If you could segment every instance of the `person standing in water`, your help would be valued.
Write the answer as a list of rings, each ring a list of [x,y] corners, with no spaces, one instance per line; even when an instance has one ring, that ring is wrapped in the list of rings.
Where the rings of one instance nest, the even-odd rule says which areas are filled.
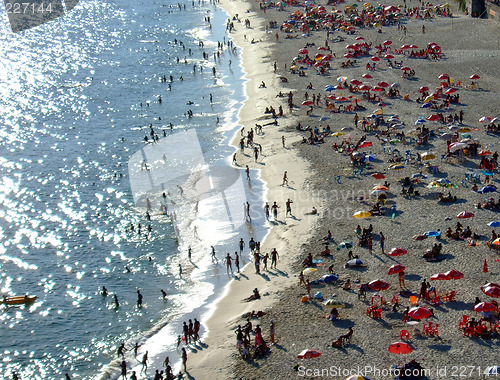
[[[226,270],[228,274],[230,269],[232,274],[233,273],[232,264],[232,259],[229,253],[227,253],[226,260]]]
[[[238,273],[240,273],[239,260],[239,256],[237,252],[235,252],[235,256],[234,261],[235,259],[235,265]]]
[[[140,292],[140,290],[137,290],[138,299],[137,300],[137,307],[140,308],[142,307],[143,300],[143,296],[142,295]]]
[[[148,351],[147,350],[143,356],[141,363],[142,364],[141,373],[143,372],[146,373],[147,371],[148,353]]]
[[[184,371],[185,372],[187,372],[187,353],[184,347],[182,349],[182,363]]]

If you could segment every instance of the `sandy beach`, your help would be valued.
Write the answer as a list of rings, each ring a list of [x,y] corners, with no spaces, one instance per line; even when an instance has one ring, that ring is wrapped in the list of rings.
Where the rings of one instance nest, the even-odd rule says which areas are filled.
[[[438,136],[450,132],[452,142],[469,139],[483,151],[496,152],[497,135],[485,132],[488,121],[481,123],[480,118],[497,116],[498,62],[499,49],[498,26],[494,21],[473,19],[458,11],[456,3],[451,4],[453,18],[431,12],[430,20],[402,17],[400,26],[354,27],[352,35],[338,29],[327,36],[326,30],[288,33],[268,26],[274,19],[279,27],[296,11],[304,12],[303,7],[268,8],[264,13],[258,2],[224,0],[219,4],[231,15],[238,15],[231,36],[242,51],[242,63],[247,74],[246,93],[248,98],[240,112],[240,123],[246,133],[257,124],[263,125],[262,133],[256,135],[254,141],[262,146],[262,156],[255,162],[250,147],[235,157],[240,168],[260,169],[260,176],[267,184],[269,205],[276,201],[280,207],[277,221],[271,221],[272,228],[261,249],[262,255],[276,248],[279,253],[278,267],[256,274],[252,263],[232,282],[205,324],[209,332],[203,340],[207,348],[189,356],[188,373],[193,378],[279,379],[292,377],[344,379],[356,372],[374,380],[395,378],[390,368],[416,359],[427,371],[424,378],[434,379],[458,376],[479,379],[486,367],[496,365],[498,338],[466,337],[458,324],[463,315],[481,318],[474,310],[474,300],[493,301],[480,290],[485,283],[497,281],[499,272],[496,252],[487,246],[493,229],[485,224],[498,219],[497,212],[474,206],[492,196],[497,201],[497,193],[481,194],[472,190],[472,175],[478,175],[477,187],[484,187],[487,176],[481,173],[480,155],[447,157],[447,140]],[[276,323],[276,342],[267,356],[244,360],[236,348],[235,328],[246,323],[242,315],[253,310],[266,312],[265,316],[251,320],[254,326],[261,324],[264,338],[268,343],[270,319]],[[418,305],[433,310],[433,316],[414,325],[402,321],[404,309],[410,306],[409,294],[419,295],[422,281],[453,269],[463,273],[463,279],[431,282],[440,296],[455,291],[454,301],[418,299]],[[305,286],[299,284],[302,262],[309,252],[319,260],[307,278],[312,282],[327,274],[330,264],[339,281],[311,286],[311,296],[318,292],[346,305],[339,309],[339,318],[332,322],[324,318],[330,311],[320,300],[300,301],[307,292]],[[420,88],[426,86],[430,95],[443,81],[439,76],[445,73],[451,78],[443,92],[453,87],[461,98],[446,108],[422,108]],[[297,62],[297,73],[304,66],[304,76],[291,73],[292,61],[306,46],[313,58],[326,41],[333,56],[325,73],[320,76],[315,68]],[[349,84],[354,78],[373,88],[381,82],[395,83],[400,96],[389,97],[385,91],[371,91],[382,99],[370,103],[361,92],[350,92],[348,88],[327,92],[325,85]],[[359,286],[378,279],[390,284],[389,289],[379,292],[384,299],[379,320],[366,315],[375,291],[367,291],[366,300],[358,298]],[[372,188],[385,182],[390,183],[383,206],[386,215],[356,219],[351,217],[357,212],[373,210]],[[436,59],[416,58],[395,51],[405,44],[426,48],[430,42],[439,45],[443,55]],[[400,330],[407,330],[412,353],[399,355],[387,352],[391,343],[400,341]],[[364,109],[333,113],[325,107],[326,95],[346,96],[346,101],[331,101],[336,107],[360,104]],[[454,232],[458,221],[478,236],[473,240],[447,238],[444,233],[450,228]],[[370,54],[345,59],[346,47],[360,41],[371,43]],[[328,126],[332,133],[325,133],[323,141],[316,144],[302,143],[311,137],[311,131],[297,131],[297,124],[321,131]],[[373,250],[358,244],[357,225],[366,228],[372,224]],[[462,110],[463,122],[415,121],[434,115],[458,115]],[[347,151],[353,149],[364,156],[372,153],[374,160],[355,167]],[[443,244],[439,261],[428,262],[421,256],[436,244]],[[383,114],[384,125],[369,128],[354,122],[356,115],[373,125],[373,113]],[[388,275],[389,268],[398,263],[405,267],[405,287],[401,289],[397,275]],[[331,347],[332,343],[350,327],[355,331],[347,345],[339,348]],[[284,109],[284,117],[277,117],[278,125],[265,125],[275,120],[263,111],[270,106]],[[364,263],[360,268],[344,268],[350,250]],[[306,92],[322,97],[320,106],[304,106]],[[416,128],[423,124],[432,132],[420,146]],[[329,244],[332,256],[320,256],[328,230],[334,235]],[[322,356],[310,359],[296,359],[303,349],[317,350]],[[423,334],[424,323],[439,324],[437,337]],[[286,97],[276,97],[280,91],[285,94],[292,90],[294,107],[290,114]],[[409,176],[413,191],[411,197],[401,193],[408,190],[398,182]],[[409,251],[403,256],[393,257],[386,255],[394,246]],[[458,197],[454,202],[439,202],[438,192]],[[441,238],[416,237],[429,230],[442,232]],[[257,287],[262,297],[257,301],[243,302]],[[392,54],[401,66],[389,67],[384,54]],[[372,60],[378,45],[386,47],[379,61]],[[433,181],[450,182],[454,187],[428,187]],[[402,78],[404,65],[416,72],[412,78]],[[292,216],[285,216],[285,201],[292,199]],[[457,215],[464,211],[474,213],[474,217],[458,220]],[[335,249],[342,242],[353,242],[351,249]],[[380,231],[385,235],[385,253],[380,249]],[[371,142],[367,148],[354,148],[358,141]],[[392,296],[397,296],[401,308],[393,309]],[[353,66],[342,68],[341,62],[357,60]],[[263,212],[262,205],[252,205],[251,212]],[[350,291],[341,288],[348,278],[352,283]],[[332,7],[342,11],[354,1]],[[284,171],[288,174],[289,185],[282,186]],[[379,180],[372,177],[373,173],[383,173],[386,178]],[[366,63],[375,63],[375,70],[366,70]],[[420,6],[419,2],[407,2],[408,8]],[[422,160],[426,151],[436,157]],[[480,77],[471,88],[473,73]],[[388,169],[391,164],[401,165],[399,170]],[[329,14],[333,8],[321,1]],[[397,127],[387,127],[391,117]],[[498,181],[493,174],[490,184],[497,185]],[[238,147],[241,136],[236,136],[234,145]],[[314,206],[318,215],[309,215]],[[489,272],[483,271],[486,258]],[[365,3],[355,2],[360,10]],[[385,6],[399,4],[390,0]],[[435,100],[438,106],[444,97]]]

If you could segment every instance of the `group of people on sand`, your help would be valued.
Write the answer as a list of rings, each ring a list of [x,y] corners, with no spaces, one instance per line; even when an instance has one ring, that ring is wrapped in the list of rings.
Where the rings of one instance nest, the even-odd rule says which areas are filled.
[[[240,324],[235,331],[237,343],[237,348],[244,359],[256,358],[268,354],[270,351],[268,344],[263,338],[261,325],[257,324],[254,329],[252,323],[248,317],[247,322],[243,328]],[[269,339],[271,344],[275,344],[275,332],[276,328],[274,320],[271,319],[269,329]],[[251,344],[251,334],[254,334],[254,345]],[[250,352],[253,348],[253,354]]]

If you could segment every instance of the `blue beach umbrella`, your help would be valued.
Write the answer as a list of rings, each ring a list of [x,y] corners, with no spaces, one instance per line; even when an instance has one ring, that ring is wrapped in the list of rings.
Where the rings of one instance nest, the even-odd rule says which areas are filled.
[[[363,261],[359,259],[352,259],[348,261],[347,261],[345,265],[346,268],[351,267],[358,267],[363,265]]]
[[[500,227],[500,221],[492,221],[488,223],[487,222],[487,226],[492,227]]]
[[[432,103],[428,102],[423,104],[419,107],[422,108],[428,108],[432,106]]]
[[[496,190],[497,189],[493,186],[485,186],[478,190],[478,193],[483,193],[481,194],[486,193],[495,192]]]
[[[339,279],[338,275],[334,274],[329,274],[322,276],[320,279],[321,282],[328,283],[332,283],[338,280]]]
[[[441,235],[441,231],[428,231],[424,232],[424,234],[425,235],[429,237],[439,237]]]
[[[337,246],[337,250],[346,249],[348,249],[353,247],[353,243],[351,242],[342,242]]]
[[[335,89],[336,88],[332,85],[326,85],[325,87],[325,91],[334,91]]]
[[[486,176],[493,176],[493,173],[488,171],[482,170],[481,169],[481,173]]]

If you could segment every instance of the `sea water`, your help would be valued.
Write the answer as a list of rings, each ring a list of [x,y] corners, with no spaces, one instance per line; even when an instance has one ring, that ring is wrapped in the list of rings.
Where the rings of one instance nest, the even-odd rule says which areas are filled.
[[[18,307],[1,306],[0,377],[11,377],[14,370],[25,379],[61,379],[66,372],[76,379],[119,378],[118,345],[125,342],[128,368],[136,367],[146,349],[150,355],[149,378],[168,355],[174,364],[180,358],[175,345],[184,320],[196,318],[202,321],[231,278],[224,265],[225,253],[237,251],[239,238],[261,240],[266,232],[261,212],[264,187],[253,171],[249,183],[244,172],[230,167],[233,150],[229,143],[238,131],[237,112],[245,98],[237,48],[233,52],[224,28],[227,14],[208,1],[143,1],[81,0],[70,13],[46,24],[20,33],[12,33],[6,15],[0,23],[0,293],[7,295],[38,295],[35,304]],[[245,220],[243,200],[252,205],[252,224]],[[142,309],[136,306],[138,289],[144,297]],[[132,347],[140,343],[138,359],[134,358]],[[217,262],[211,259],[211,245],[216,249]],[[193,250],[191,263],[186,256],[189,246]],[[99,292],[104,285],[110,293],[105,297]],[[116,294],[120,305],[117,309],[112,298]],[[249,262],[246,249],[241,264]],[[164,300],[160,288],[168,294]]]

